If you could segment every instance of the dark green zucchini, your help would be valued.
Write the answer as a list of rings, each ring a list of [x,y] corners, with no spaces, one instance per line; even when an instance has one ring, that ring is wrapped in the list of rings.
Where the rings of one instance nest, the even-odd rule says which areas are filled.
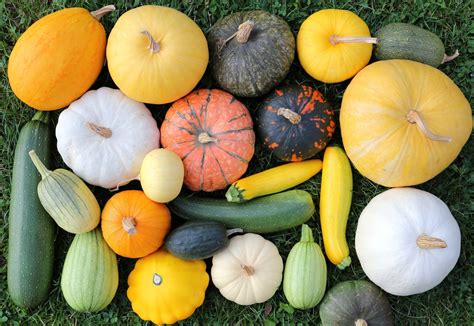
[[[443,63],[454,59],[458,55],[457,51],[453,56],[446,56],[444,44],[438,36],[431,32],[419,27],[410,24],[400,23],[392,23],[383,27],[376,33],[377,43],[375,51],[375,55],[379,60],[400,59],[406,59],[421,62],[436,67]]]
[[[54,252],[54,243],[56,231],[55,223],[43,208],[37,194],[37,187],[41,177],[34,166],[28,154],[30,150],[35,150],[38,156],[44,161],[47,166],[51,167],[53,134],[49,124],[48,113],[39,111],[21,130],[15,151],[11,188],[9,219],[8,261],[7,266],[8,291],[13,302],[18,306],[31,308],[37,306],[48,297],[52,279]]]
[[[175,229],[168,235],[165,242],[165,246],[169,252],[180,258],[190,260],[209,258],[219,251],[227,246],[228,242],[228,235],[243,231],[240,229],[235,229],[227,230],[225,226],[221,223],[213,221],[197,221],[189,221]]]
[[[173,214],[189,220],[207,220],[220,222],[229,227],[242,229],[246,232],[264,233],[268,233],[280,231],[300,225],[310,219],[315,210],[314,204],[310,194],[308,192],[300,190],[291,190],[276,194],[259,198],[243,203],[230,203],[223,199],[207,198],[195,196],[179,197],[168,204]]]

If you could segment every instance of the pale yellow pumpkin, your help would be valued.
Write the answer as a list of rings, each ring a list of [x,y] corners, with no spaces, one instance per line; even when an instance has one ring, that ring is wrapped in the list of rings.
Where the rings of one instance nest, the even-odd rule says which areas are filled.
[[[197,84],[205,72],[208,61],[208,51],[207,40],[198,25],[183,13],[171,8],[153,5],[148,5],[129,10],[118,19],[109,36],[106,53],[110,75],[118,87],[129,97],[140,102],[159,104],[167,103],[177,100],[190,92]]]
[[[436,68],[409,60],[387,60],[371,64],[358,73],[351,82],[344,93],[340,115],[340,123],[343,142],[347,155],[360,173],[376,183],[389,187],[400,187],[420,184],[436,176],[453,162],[470,136],[472,129],[471,107],[461,91],[448,76]]]
[[[365,22],[355,14],[347,10],[333,9],[325,9],[317,12],[308,17],[301,26],[297,36],[297,49],[299,60],[306,72],[314,78],[326,83],[335,83],[343,81],[352,77],[365,66],[367,65],[370,59],[372,51],[372,44],[377,40],[371,38],[369,29]]]

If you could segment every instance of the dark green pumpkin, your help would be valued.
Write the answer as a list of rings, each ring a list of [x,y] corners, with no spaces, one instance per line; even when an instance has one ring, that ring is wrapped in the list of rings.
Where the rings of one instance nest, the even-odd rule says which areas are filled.
[[[339,283],[328,291],[320,306],[320,317],[323,325],[358,326],[387,326],[394,325],[392,311],[388,300],[383,292],[373,284],[364,280],[358,280],[356,281],[347,281]]]
[[[257,132],[264,146],[279,158],[285,161],[299,161],[310,158],[325,148],[327,144],[334,134],[335,128],[334,112],[329,103],[325,101],[321,93],[309,86],[300,85],[279,88],[266,98],[258,110],[257,115]]]
[[[189,260],[209,258],[228,245],[228,235],[237,232],[242,232],[242,229],[235,229],[227,231],[226,227],[222,223],[211,221],[189,221],[173,230],[167,237],[165,241],[165,246],[167,250],[175,256],[180,258]]]
[[[208,35],[211,58],[210,66],[213,77],[222,88],[238,96],[253,97],[260,96],[267,93],[285,78],[293,61],[295,52],[295,38],[288,24],[281,18],[262,10],[233,13],[219,20],[212,28]]]

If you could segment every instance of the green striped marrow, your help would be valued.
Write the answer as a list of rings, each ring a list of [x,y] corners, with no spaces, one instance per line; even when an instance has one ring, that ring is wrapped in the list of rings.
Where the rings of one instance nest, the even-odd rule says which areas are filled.
[[[54,222],[43,208],[37,196],[37,186],[41,178],[30,159],[28,154],[31,149],[35,150],[40,158],[49,166],[52,161],[52,144],[54,137],[49,124],[49,116],[47,112],[38,111],[30,121],[21,129],[15,150],[12,173],[9,215],[8,253],[7,266],[8,291],[11,299],[16,305],[26,308],[36,307],[48,297],[53,275],[54,253],[54,242],[56,234],[56,226]]]
[[[76,235],[67,253],[61,276],[61,287],[65,300],[74,310],[82,312],[94,312],[102,310],[111,302],[114,297],[118,287],[118,272],[117,259],[115,254],[109,247],[103,238],[100,229],[98,228],[94,230],[86,233]]]
[[[100,218],[100,208],[98,203],[92,192],[82,180],[70,171],[63,169],[58,169],[51,171],[46,168],[33,149],[29,153],[34,165],[41,175],[42,179],[38,184],[38,196],[44,208],[61,228],[70,233],[79,234],[93,230],[99,224]]]
[[[327,268],[325,259],[321,249],[314,241],[311,229],[308,225],[303,224],[301,238],[299,242],[293,246],[287,258],[284,275],[283,284],[283,290],[286,298],[292,307],[299,309],[309,309],[315,307],[322,299],[326,290],[327,276]]]

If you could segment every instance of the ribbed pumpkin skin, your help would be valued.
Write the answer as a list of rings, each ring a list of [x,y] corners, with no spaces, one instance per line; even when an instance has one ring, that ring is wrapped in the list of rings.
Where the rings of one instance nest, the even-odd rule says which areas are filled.
[[[212,221],[201,221],[197,220],[188,222],[173,230],[166,239],[165,245],[168,251],[177,257],[184,259],[204,259],[212,256],[227,245],[228,241],[226,227],[220,223]]]
[[[327,144],[332,137],[336,126],[334,116],[334,112],[329,103],[326,102],[321,93],[309,86],[301,85],[295,85],[277,89],[269,96],[264,100],[259,109],[257,115],[257,132],[264,146],[279,158],[285,161],[300,161],[312,157],[325,148]],[[279,109],[287,109],[297,114],[302,118],[299,122],[293,123],[280,112]]]
[[[287,74],[294,59],[295,47],[295,40],[289,25],[281,18],[262,10],[233,13],[219,20],[212,28],[208,35],[208,39],[211,56],[210,66],[213,77],[221,87],[236,95],[250,97],[260,96],[267,93],[284,79]],[[235,37],[222,47],[222,42],[234,34],[238,30],[239,25],[250,20],[255,24],[246,43],[239,43]]]
[[[200,89],[175,102],[167,112],[161,128],[162,143],[163,147],[173,151],[180,156],[183,161],[185,171],[184,182],[187,187],[194,191],[212,191],[222,189],[238,179],[244,174],[254,153],[255,135],[253,129],[253,123],[248,110],[245,106],[229,93],[215,89]]]
[[[87,233],[76,235],[68,251],[62,271],[61,282],[61,289],[67,302],[74,310],[82,312],[93,312],[102,310],[112,301],[118,287],[118,271],[116,255],[108,246],[102,236],[99,228]]]
[[[98,77],[104,63],[106,39],[105,30],[99,21],[89,12],[82,8],[67,8],[48,15],[42,18],[29,27],[17,41],[10,55],[8,66],[8,76],[11,87],[16,96],[31,107],[40,110],[55,110],[66,106],[86,92]]]
[[[322,323],[322,325],[327,326],[339,325],[344,326],[354,326],[357,320],[365,320],[368,325],[373,326],[392,326],[394,323],[392,312],[389,302],[383,291],[370,282],[363,280],[347,281],[339,283],[329,290],[320,306],[319,312]]]
[[[416,61],[437,67],[442,63],[445,52],[445,48],[443,43],[439,37],[433,33],[417,26],[403,23],[392,23],[381,28],[376,34],[378,41],[375,52],[376,57],[380,60],[399,59],[404,59]]]
[[[286,297],[291,306],[300,309],[310,309],[317,305],[323,297],[326,289],[327,275],[327,268],[325,259],[320,247],[314,242],[311,229],[306,224],[302,224],[302,233],[300,242],[294,245],[289,254],[286,261],[283,284],[283,290]]]

